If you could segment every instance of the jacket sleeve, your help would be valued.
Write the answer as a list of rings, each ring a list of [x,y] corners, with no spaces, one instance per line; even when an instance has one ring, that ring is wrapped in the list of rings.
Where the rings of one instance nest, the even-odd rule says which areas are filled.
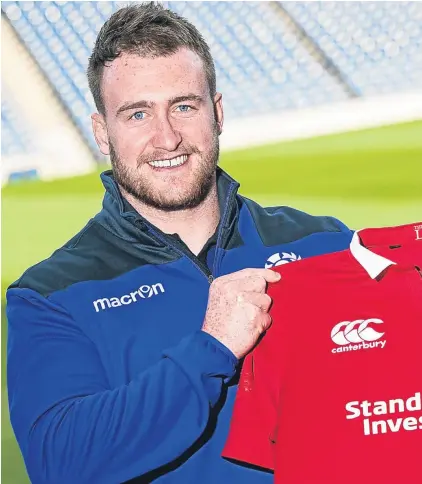
[[[156,469],[174,460],[184,452],[201,436],[208,422],[210,410],[219,400],[224,382],[234,376],[237,360],[227,348],[211,336],[201,331],[195,332],[164,353],[160,360],[127,384],[114,388],[110,387],[98,353],[93,343],[80,329],[67,311],[59,305],[31,290],[14,288],[8,290],[8,388],[11,422],[25,461],[28,473],[33,483],[113,483],[122,482]]]

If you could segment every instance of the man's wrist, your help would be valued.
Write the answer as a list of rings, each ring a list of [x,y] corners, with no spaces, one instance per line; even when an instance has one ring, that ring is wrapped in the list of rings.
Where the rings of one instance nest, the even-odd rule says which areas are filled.
[[[234,366],[237,366],[239,360],[229,347],[228,347],[222,342],[217,338],[204,329],[201,330],[201,331],[209,341],[226,354],[233,362]]]

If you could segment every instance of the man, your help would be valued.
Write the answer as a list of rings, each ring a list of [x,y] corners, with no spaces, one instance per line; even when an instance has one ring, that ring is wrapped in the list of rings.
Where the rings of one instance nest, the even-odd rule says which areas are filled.
[[[329,217],[314,217],[287,207],[264,208],[236,193],[239,185],[217,166],[223,121],[222,95],[216,92],[213,60],[204,39],[189,22],[159,5],[132,5],[116,12],[101,29],[89,63],[88,78],[98,112],[92,116],[94,134],[101,152],[110,156],[113,170],[101,175],[106,191],[102,211],[89,221],[85,228],[48,259],[29,269],[8,291],[8,378],[11,421],[33,483],[118,483],[134,479],[138,482],[209,483],[272,483],[272,474],[222,459],[221,454],[228,431],[241,358],[249,352],[270,323],[266,283],[278,280],[274,272],[263,268],[268,257],[284,252],[293,257],[306,257],[347,248],[352,234],[340,221]]]

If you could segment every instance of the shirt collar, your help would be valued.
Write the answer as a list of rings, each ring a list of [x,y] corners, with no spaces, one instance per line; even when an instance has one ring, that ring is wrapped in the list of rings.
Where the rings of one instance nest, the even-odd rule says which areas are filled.
[[[360,231],[356,231],[353,236],[350,245],[350,252],[361,266],[365,269],[368,274],[372,279],[376,279],[383,271],[392,265],[396,265],[396,263],[367,249],[361,242],[359,234]]]
[[[378,228],[366,228],[360,231],[359,235],[362,244],[366,247],[383,247],[397,245],[409,245],[417,242],[419,244],[422,239],[422,221],[409,224]]]

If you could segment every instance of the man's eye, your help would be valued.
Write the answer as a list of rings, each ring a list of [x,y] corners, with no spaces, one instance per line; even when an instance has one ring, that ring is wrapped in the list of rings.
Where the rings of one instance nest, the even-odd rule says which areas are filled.
[[[192,109],[191,106],[187,105],[181,105],[176,108],[178,109],[182,112],[188,112]]]
[[[143,120],[145,117],[145,113],[143,112],[137,112],[132,115],[132,117],[133,119],[138,120]]]

